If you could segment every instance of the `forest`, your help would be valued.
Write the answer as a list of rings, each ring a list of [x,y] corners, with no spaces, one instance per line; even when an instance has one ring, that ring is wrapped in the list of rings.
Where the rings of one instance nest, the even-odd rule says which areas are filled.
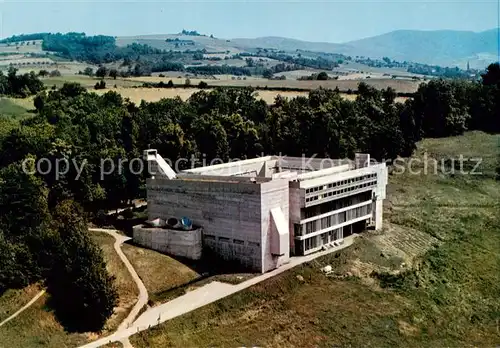
[[[113,279],[107,272],[100,250],[90,239],[86,230],[86,218],[102,215],[108,210],[144,195],[145,172],[138,174],[130,165],[102,176],[102,159],[119,167],[119,163],[141,157],[143,149],[155,148],[165,157],[173,161],[179,158],[215,159],[252,158],[262,154],[300,155],[337,158],[352,157],[356,151],[370,153],[375,159],[389,163],[399,156],[411,156],[417,142],[424,137],[442,137],[458,135],[468,130],[480,130],[493,133],[500,133],[500,66],[492,63],[480,82],[436,80],[421,85],[413,97],[403,104],[395,102],[396,92],[392,89],[378,90],[360,82],[356,101],[344,100],[338,91],[323,89],[312,90],[308,96],[288,100],[278,96],[272,106],[256,98],[252,88],[220,88],[198,91],[185,102],[179,98],[133,104],[112,90],[101,96],[90,92],[78,84],[68,82],[60,89],[45,91],[36,75],[17,75],[13,69],[5,76],[0,76],[0,93],[11,96],[34,95],[35,114],[19,122],[4,117],[0,119],[0,248],[5,251],[0,254],[0,291],[11,288],[20,288],[35,282],[43,282],[46,286],[57,317],[68,329],[78,331],[98,331],[111,314],[117,299]],[[63,174],[50,169],[64,163],[72,163]]]

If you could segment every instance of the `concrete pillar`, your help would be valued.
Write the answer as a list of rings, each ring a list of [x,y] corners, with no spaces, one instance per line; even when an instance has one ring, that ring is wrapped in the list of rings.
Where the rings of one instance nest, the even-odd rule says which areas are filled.
[[[364,154],[356,153],[355,156],[355,168],[358,169],[368,167],[370,166],[370,155],[368,154]]]
[[[378,230],[382,228],[383,224],[383,200],[381,199],[377,199],[375,203],[375,230]]]

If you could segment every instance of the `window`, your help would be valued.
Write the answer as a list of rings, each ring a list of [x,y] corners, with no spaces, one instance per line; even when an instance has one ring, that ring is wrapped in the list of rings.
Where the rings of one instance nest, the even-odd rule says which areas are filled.
[[[215,240],[215,236],[211,235],[209,235],[205,234],[204,237],[204,239],[209,240]]]
[[[233,239],[233,243],[235,244],[242,245],[244,244],[244,241],[242,240],[237,239]]]
[[[321,219],[321,229],[324,229],[330,227],[329,222],[329,217],[326,217]]]
[[[310,221],[312,222],[307,222],[306,225],[306,234],[312,233],[315,232],[315,225],[316,221]]]
[[[317,247],[317,238],[316,236],[305,240],[305,250],[309,250]]]
[[[224,237],[220,237],[217,239],[221,242],[228,242],[231,240],[228,238]]]

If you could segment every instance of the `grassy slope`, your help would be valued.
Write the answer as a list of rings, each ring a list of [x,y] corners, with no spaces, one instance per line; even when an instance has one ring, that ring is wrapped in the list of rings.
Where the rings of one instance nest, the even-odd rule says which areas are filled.
[[[187,283],[199,277],[199,274],[184,264],[166,255],[147,249],[132,245],[125,244],[122,247],[125,254],[139,275],[148,291],[151,301],[155,302],[158,296],[168,290]]]
[[[32,99],[29,98],[25,99],[3,98],[3,96],[0,100],[0,117],[17,120],[33,115],[28,111],[34,108]]]
[[[115,314],[108,320],[105,330],[109,332],[114,331],[118,326],[126,317],[136,302],[139,291],[132,277],[115,251],[114,246],[115,239],[111,236],[103,232],[92,232],[92,237],[98,244],[102,248],[109,273],[115,276],[115,284],[117,288],[119,296],[119,300],[118,306],[115,310]]]
[[[0,328],[0,347],[7,347],[11,348],[38,347],[44,346],[49,347],[71,347],[86,343],[86,335],[82,334],[70,334],[65,332],[63,327],[56,321],[54,316],[50,309],[46,307],[47,294],[45,294],[32,305],[18,316]],[[0,296],[0,320],[5,319],[31,300],[41,289],[38,285],[32,285],[24,289],[18,290],[9,290]]]
[[[500,183],[494,181],[491,176],[500,137],[475,132],[456,138],[424,140],[420,145],[416,157],[428,152],[439,158],[457,156],[461,153],[484,157],[484,176],[395,174],[390,177],[388,200],[385,208],[387,225],[409,230],[416,229],[439,238],[442,244],[429,250],[418,260],[414,269],[406,271],[397,276],[385,276],[379,281],[348,277],[343,280],[325,277],[319,270],[322,265],[331,264],[337,272],[342,272],[346,264],[370,256],[371,262],[387,265],[387,259],[381,256],[369,233],[348,250],[313,261],[230,297],[131,337],[134,347],[163,346],[330,346],[335,345],[378,346],[492,346],[498,343],[498,321],[500,317],[500,219],[499,215]]]
[[[75,347],[97,338],[97,334],[90,333],[80,334],[66,332],[56,319],[50,308],[45,304],[49,296],[46,294],[20,315],[0,328],[0,348],[7,347],[11,348],[40,347]],[[93,238],[102,247],[109,272],[116,277],[116,284],[119,294],[119,306],[106,325],[105,332],[114,330],[126,316],[135,302],[138,291],[130,275],[113,249],[114,238],[103,233],[92,233]],[[0,321],[6,318],[28,302],[39,290],[39,286],[32,286],[21,290],[9,290],[0,296]]]

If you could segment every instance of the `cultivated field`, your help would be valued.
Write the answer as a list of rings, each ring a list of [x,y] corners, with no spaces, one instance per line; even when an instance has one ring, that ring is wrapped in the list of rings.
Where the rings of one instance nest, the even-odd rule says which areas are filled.
[[[179,97],[183,100],[186,100],[193,94],[201,90],[197,88],[147,88],[138,87],[134,88],[113,88],[102,90],[92,90],[98,94],[103,94],[110,90],[120,93],[124,98],[128,98],[137,105],[143,100],[150,102],[156,102],[163,98],[172,98]],[[302,92],[282,91],[277,91],[259,90],[255,92],[256,97],[263,100],[268,104],[273,104],[277,96],[279,95],[286,98],[294,98],[298,96],[308,96],[309,92],[307,91]],[[345,99],[351,100],[355,100],[356,95],[342,94]],[[400,97],[395,99],[398,102],[404,102],[407,98]],[[205,89],[205,91],[209,91],[211,89]]]
[[[112,88],[110,89],[94,91],[99,94],[103,94],[110,90],[120,93],[124,98],[128,98],[134,103],[139,104],[143,100],[150,102],[155,102],[165,98],[172,98],[179,97],[183,100],[187,100],[191,95],[201,90],[197,88],[173,88],[169,89],[165,88]],[[298,92],[276,91],[256,91],[257,98],[263,99],[266,103],[271,104],[274,102],[276,96],[280,95],[284,97],[291,98],[298,96],[307,96],[309,92]]]
[[[36,40],[32,41],[20,42],[15,43],[5,44],[0,44],[0,53],[42,53],[42,40]]]
[[[390,87],[394,88],[397,92],[404,93],[412,93],[416,91],[421,82],[409,80],[389,79],[360,79],[317,81],[281,80],[270,80],[261,78],[253,77],[242,78],[238,80],[226,75],[219,75],[214,79],[201,78],[193,77],[189,77],[192,85],[196,85],[202,81],[207,82],[209,86],[236,86],[241,87],[245,86],[258,87],[283,88],[288,88],[308,90],[315,89],[320,87],[334,89],[337,87],[342,91],[353,90],[357,90],[358,84],[362,81],[378,89]],[[126,80],[132,81],[151,82],[157,83],[162,81],[166,84],[170,79],[175,84],[184,84],[186,78],[177,78],[150,76],[152,77],[141,77],[127,78]]]
[[[358,346],[440,347],[449,346],[495,346],[498,342],[500,275],[500,205],[500,183],[494,180],[500,137],[474,132],[462,136],[443,139],[427,139],[420,143],[415,157],[421,159],[425,153],[437,159],[456,158],[461,154],[483,158],[482,175],[451,175],[442,171],[416,174],[415,170],[424,168],[423,163],[413,171],[391,175],[384,209],[385,229],[381,232],[367,232],[350,248],[312,261],[241,292],[133,336],[131,340],[134,347],[227,346],[305,347]],[[335,275],[327,278],[319,269],[331,264]]]

